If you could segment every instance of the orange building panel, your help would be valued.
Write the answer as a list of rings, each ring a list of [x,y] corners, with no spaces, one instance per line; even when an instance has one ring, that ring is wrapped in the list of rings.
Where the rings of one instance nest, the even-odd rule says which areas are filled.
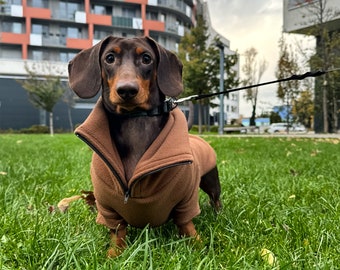
[[[87,14],[87,15],[87,23],[92,24],[102,25],[106,25],[111,26],[112,24],[112,17],[108,15],[89,14]]]
[[[48,9],[42,8],[26,7],[24,11],[24,16],[26,17],[37,18],[46,19],[50,19],[51,17],[51,11]]]
[[[67,48],[80,49],[86,49],[92,47],[92,43],[91,40],[87,39],[83,39],[67,38],[66,41],[66,46]]]
[[[29,35],[25,34],[21,34],[5,32],[2,32],[1,35],[1,43],[19,44],[28,44],[29,39]]]
[[[146,4],[144,5],[148,4],[148,0],[125,0],[124,2],[132,3],[137,4],[135,3],[142,4]]]
[[[163,32],[165,31],[165,26],[164,22],[149,20],[145,20],[143,23],[143,25],[144,29]]]

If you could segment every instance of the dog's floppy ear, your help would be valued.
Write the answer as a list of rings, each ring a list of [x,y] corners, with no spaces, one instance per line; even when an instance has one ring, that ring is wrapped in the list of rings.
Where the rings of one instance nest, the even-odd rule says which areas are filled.
[[[158,57],[157,78],[158,87],[163,94],[170,97],[176,97],[183,92],[182,71],[183,66],[182,64],[175,54],[167,50],[160,46],[157,42],[150,38],[146,37],[149,43],[154,48],[156,53]]]
[[[101,74],[101,68],[100,61],[101,49],[109,40],[113,38],[112,36],[108,36],[94,46],[88,49],[85,49],[80,52],[70,61],[68,65],[69,79],[69,83],[70,87],[79,97],[84,98],[89,98],[93,97],[98,93],[101,88],[102,81]]]

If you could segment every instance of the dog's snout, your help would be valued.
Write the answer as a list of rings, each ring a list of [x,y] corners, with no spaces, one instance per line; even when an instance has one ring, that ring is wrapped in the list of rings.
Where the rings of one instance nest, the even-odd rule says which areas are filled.
[[[138,90],[138,86],[136,83],[126,82],[124,83],[118,83],[117,88],[117,92],[120,97],[124,100],[129,100],[135,97],[138,93],[139,89]]]

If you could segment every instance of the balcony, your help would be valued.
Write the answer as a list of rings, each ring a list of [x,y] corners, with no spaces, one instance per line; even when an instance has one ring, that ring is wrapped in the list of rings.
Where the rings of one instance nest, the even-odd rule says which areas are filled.
[[[116,17],[112,17],[112,26],[117,27],[128,28],[139,29],[143,29],[143,25],[142,20],[141,18],[134,18],[122,17],[118,17],[114,16]]]
[[[79,11],[71,12],[71,13],[59,10],[53,10],[52,13],[52,18],[56,20],[70,21],[80,23],[86,23],[86,15],[85,11]]]
[[[165,25],[165,28],[166,32],[172,33],[180,36],[184,36],[185,32],[185,30],[184,26],[173,23],[169,24],[169,23]]]
[[[19,5],[15,5],[3,4],[0,7],[0,14],[3,15],[7,15],[15,17],[23,17],[23,6]]]
[[[149,0],[148,3],[150,5],[159,6],[167,8],[183,13],[188,17],[190,18],[192,13],[191,9],[188,5],[181,1],[167,0]]]

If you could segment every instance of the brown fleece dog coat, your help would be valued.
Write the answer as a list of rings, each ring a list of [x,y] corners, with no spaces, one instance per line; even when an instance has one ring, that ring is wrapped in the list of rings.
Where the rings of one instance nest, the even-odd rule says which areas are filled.
[[[85,122],[76,129],[75,133],[89,145],[94,150],[91,167],[91,174],[98,211],[97,222],[106,226],[111,229],[123,228],[129,224],[135,227],[154,226],[160,226],[172,218],[177,225],[184,225],[200,213],[198,197],[200,178],[216,166],[216,154],[210,145],[202,139],[196,136],[189,135],[187,131],[187,123],[184,115],[180,109],[176,108],[170,112],[168,121],[161,132],[139,161],[132,177],[128,182],[125,178],[124,168],[116,147],[110,136],[109,123],[100,98],[95,107]]]

